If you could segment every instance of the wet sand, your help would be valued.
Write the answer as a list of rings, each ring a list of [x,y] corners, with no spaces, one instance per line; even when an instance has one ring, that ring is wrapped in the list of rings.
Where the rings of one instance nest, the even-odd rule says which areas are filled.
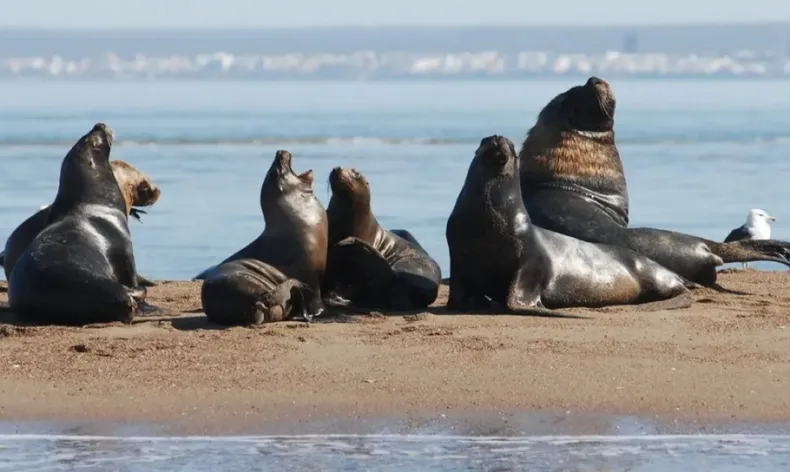
[[[695,291],[695,304],[689,309],[647,313],[623,307],[569,311],[590,317],[586,319],[559,319],[498,315],[459,315],[435,307],[424,313],[344,315],[314,323],[288,322],[254,327],[222,328],[208,324],[200,311],[199,282],[165,282],[149,290],[149,300],[164,312],[139,318],[131,325],[100,325],[81,328],[21,326],[6,312],[0,314],[0,420],[174,422],[193,432],[240,432],[256,428],[265,422],[312,422],[333,419],[419,417],[460,412],[531,411],[660,416],[665,419],[713,421],[790,421],[790,276],[788,272],[735,271],[721,274],[721,285],[750,295],[724,294],[705,289]],[[443,307],[447,292],[444,286],[436,305]],[[0,304],[7,306],[6,293],[0,293]]]

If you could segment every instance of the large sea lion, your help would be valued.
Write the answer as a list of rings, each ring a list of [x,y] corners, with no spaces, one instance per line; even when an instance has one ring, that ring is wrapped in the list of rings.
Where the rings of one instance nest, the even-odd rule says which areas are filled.
[[[610,244],[633,249],[688,279],[703,285],[716,287],[716,267],[724,263],[762,260],[790,264],[790,243],[775,240],[745,241],[722,243],[677,232],[650,228],[627,228],[629,221],[628,193],[622,163],[615,143],[614,132],[615,96],[608,82],[592,76],[584,85],[573,87],[552,99],[540,112],[536,124],[530,129],[519,154],[523,198],[533,223],[538,226],[590,242]]]
[[[148,176],[122,160],[112,160],[110,164],[123,196],[127,215],[139,220],[145,212],[139,208],[152,205],[158,201],[161,191]],[[0,264],[4,269],[6,280],[10,280],[10,275],[17,260],[29,243],[49,224],[51,215],[50,205],[46,205],[19,225],[7,239],[4,250],[0,255]],[[145,286],[151,286],[156,285],[138,274],[138,283]]]
[[[279,150],[261,186],[260,202],[266,228],[257,239],[216,266],[208,269],[196,278],[204,280],[201,295],[204,311],[211,321],[221,324],[256,324],[266,321],[275,321],[299,317],[309,320],[323,312],[320,285],[326,266],[328,229],[326,211],[313,193],[314,175],[312,169],[298,175],[292,169],[292,155],[287,151]]]
[[[327,210],[329,226],[329,247],[324,286],[325,299],[344,305],[350,304],[368,308],[407,310],[425,308],[436,300],[441,280],[441,271],[439,265],[407,230],[388,231],[379,224],[371,210],[371,189],[366,177],[355,169],[336,167],[331,172],[329,178],[332,194]]]
[[[87,134],[80,138],[67,154],[62,162],[58,192],[51,206],[48,226],[37,235],[16,261],[9,283],[8,297],[11,310],[24,320],[42,323],[83,325],[88,323],[117,321],[130,322],[146,294],[145,288],[138,285],[132,243],[127,221],[127,205],[112,170],[109,159],[114,136],[112,130],[103,123],[97,123]]]
[[[648,310],[682,308],[690,306],[692,298],[683,278],[645,257],[625,248],[590,243],[532,225],[522,200],[516,152],[510,139],[494,135],[482,140],[470,165],[464,185],[448,220],[446,233],[450,254],[450,285],[448,308],[459,311],[489,309],[492,301],[504,305],[511,311],[532,314],[553,313],[545,308],[581,307],[598,307],[610,305],[643,304],[642,309]]]

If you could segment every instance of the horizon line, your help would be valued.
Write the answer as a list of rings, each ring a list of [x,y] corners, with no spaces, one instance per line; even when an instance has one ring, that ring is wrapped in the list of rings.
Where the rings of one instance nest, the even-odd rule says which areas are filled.
[[[130,32],[171,31],[175,32],[208,31],[214,32],[223,31],[246,32],[281,31],[312,31],[396,29],[412,30],[417,29],[430,30],[477,29],[491,28],[520,29],[560,29],[571,28],[594,29],[623,28],[705,27],[740,26],[790,26],[790,19],[785,20],[754,20],[732,21],[678,21],[674,22],[587,24],[575,23],[539,23],[464,24],[449,25],[393,24],[372,25],[366,24],[333,25],[247,26],[238,27],[230,26],[181,26],[177,25],[149,27],[128,26],[124,27],[59,27],[26,25],[18,26],[6,26],[0,25],[0,33],[9,32],[123,32]]]

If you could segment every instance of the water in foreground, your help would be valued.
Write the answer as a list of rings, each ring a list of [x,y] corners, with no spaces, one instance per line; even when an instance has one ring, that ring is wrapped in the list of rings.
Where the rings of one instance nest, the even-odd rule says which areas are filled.
[[[113,434],[95,434],[96,426],[60,428],[58,434],[41,434],[40,431],[57,431],[51,425],[7,424],[0,426],[0,431],[18,433],[0,435],[0,471],[20,471],[113,470],[134,471],[341,470],[414,471],[505,471],[514,470],[577,471],[595,470],[644,472],[672,470],[676,472],[703,470],[729,471],[758,470],[767,472],[785,470],[790,466],[790,438],[785,427],[761,425],[717,427],[679,424],[663,425],[630,417],[523,415],[431,421],[417,425],[385,421],[367,425],[365,434],[339,434],[330,432],[338,426],[319,426],[320,434],[284,434],[249,436],[177,436],[135,435],[151,429],[118,428],[99,429]]]

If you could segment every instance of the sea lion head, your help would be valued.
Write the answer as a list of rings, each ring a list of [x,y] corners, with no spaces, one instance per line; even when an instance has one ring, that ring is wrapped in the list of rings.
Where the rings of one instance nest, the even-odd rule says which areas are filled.
[[[583,135],[588,134],[594,136],[598,133],[607,133],[613,131],[616,102],[614,94],[607,81],[594,76],[589,78],[585,84],[572,87],[566,91],[553,98],[540,112],[538,120],[551,127],[576,132]]]
[[[505,177],[514,177],[518,175],[518,160],[513,142],[504,136],[496,135],[492,135],[482,139],[475,153],[472,165],[476,167],[477,172],[488,178]]]
[[[262,184],[260,195],[260,203],[265,219],[268,212],[271,216],[276,207],[282,210],[287,208],[291,211],[295,211],[304,206],[304,198],[317,200],[313,193],[314,172],[310,169],[300,174],[296,174],[292,167],[292,154],[285,150],[278,150]]]
[[[519,153],[522,191],[526,197],[533,192],[537,192],[547,185],[569,185],[613,211],[621,223],[626,224],[628,220],[628,196],[623,166],[615,141],[614,131],[615,97],[610,85],[600,78],[590,77],[585,84],[572,87],[556,96],[540,111],[537,121],[529,131]]]
[[[92,129],[75,143],[63,160],[61,168],[58,194],[52,206],[60,208],[78,203],[94,203],[110,206],[126,212],[126,205],[123,196],[115,178],[110,161],[111,148],[114,141],[114,131],[104,123],[96,123]]]
[[[334,167],[330,173],[329,178],[329,182],[332,192],[332,198],[347,202],[355,206],[370,206],[370,186],[368,181],[364,175],[353,168]]]
[[[353,168],[334,167],[328,178],[332,193],[327,209],[327,213],[329,224],[329,242],[330,246],[349,236],[356,237],[369,242],[374,235],[378,223],[372,214],[370,205],[371,199],[370,185],[364,174]]]
[[[157,202],[160,196],[160,189],[152,182],[150,178],[134,167],[122,160],[114,160],[110,161],[114,175],[122,192],[126,205],[126,213],[140,221],[140,215],[146,212],[135,207],[150,206]]]

